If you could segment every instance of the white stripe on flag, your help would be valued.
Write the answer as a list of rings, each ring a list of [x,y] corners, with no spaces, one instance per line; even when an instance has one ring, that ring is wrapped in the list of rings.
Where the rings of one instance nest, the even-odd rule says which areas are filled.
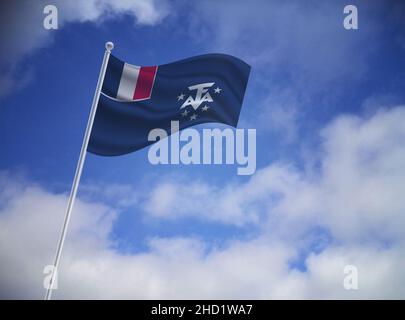
[[[124,65],[122,74],[117,94],[117,98],[119,99],[126,100],[133,100],[133,98],[136,86],[139,73],[140,67],[125,63]]]

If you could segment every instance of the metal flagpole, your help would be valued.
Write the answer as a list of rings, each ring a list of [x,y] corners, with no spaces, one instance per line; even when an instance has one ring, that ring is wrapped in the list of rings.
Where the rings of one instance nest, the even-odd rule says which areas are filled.
[[[107,42],[105,45],[106,50],[104,56],[98,80],[87,125],[79,157],[69,199],[66,213],[57,249],[50,281],[49,286],[46,292],[45,300],[51,300],[52,290],[55,275],[56,275],[61,256],[62,251],[72,210],[76,196],[86,156],[87,149],[99,100],[100,94],[106,71],[110,54],[115,45],[111,42]]]

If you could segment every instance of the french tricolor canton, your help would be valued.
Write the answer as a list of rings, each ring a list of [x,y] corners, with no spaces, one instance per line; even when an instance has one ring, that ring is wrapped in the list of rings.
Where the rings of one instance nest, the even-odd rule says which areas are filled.
[[[114,71],[106,69],[109,75],[113,74],[117,76],[106,80],[111,83],[104,85],[103,92],[108,91],[107,87],[114,89],[106,94],[110,97],[122,101],[138,101],[150,98],[154,84],[158,66],[140,66],[132,65],[114,58],[116,57],[110,57],[112,58],[108,66],[108,68],[112,68],[116,70]]]

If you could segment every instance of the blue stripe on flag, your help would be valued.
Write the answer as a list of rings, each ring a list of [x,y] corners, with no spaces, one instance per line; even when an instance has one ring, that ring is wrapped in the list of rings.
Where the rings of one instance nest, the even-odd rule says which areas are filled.
[[[106,72],[106,75],[103,83],[102,92],[107,95],[111,97],[116,98],[124,66],[124,62],[120,60],[112,55],[110,55],[110,56]]]

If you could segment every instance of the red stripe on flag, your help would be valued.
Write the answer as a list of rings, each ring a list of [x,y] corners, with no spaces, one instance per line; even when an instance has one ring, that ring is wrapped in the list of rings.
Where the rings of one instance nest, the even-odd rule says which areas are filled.
[[[157,68],[157,66],[150,66],[148,67],[142,67],[140,68],[138,77],[133,97],[134,100],[142,99],[146,99],[150,97]]]

